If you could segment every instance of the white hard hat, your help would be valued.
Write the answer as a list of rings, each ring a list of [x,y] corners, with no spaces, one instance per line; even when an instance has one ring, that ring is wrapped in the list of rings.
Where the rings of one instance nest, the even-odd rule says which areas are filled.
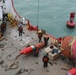
[[[38,33],[41,33],[41,30],[39,30]]]

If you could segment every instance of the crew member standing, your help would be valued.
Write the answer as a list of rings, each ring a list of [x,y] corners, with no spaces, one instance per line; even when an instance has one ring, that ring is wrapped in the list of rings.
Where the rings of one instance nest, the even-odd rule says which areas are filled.
[[[2,11],[3,15],[3,23],[5,19],[5,17],[8,18],[8,16],[7,9],[5,7]]]
[[[4,26],[4,31],[6,31],[6,21],[3,22]]]
[[[3,35],[1,31],[0,30],[0,39]]]
[[[6,29],[6,27],[2,22],[1,26],[1,30],[3,34],[4,33]]]
[[[48,36],[44,35],[44,38],[45,46],[47,46],[49,38]]]
[[[43,56],[42,60],[44,64],[43,65],[44,68],[48,67],[49,57],[48,59],[48,54],[47,54]]]
[[[19,30],[19,36],[22,36],[23,31],[23,27],[21,25],[18,30]]]
[[[39,41],[40,43],[43,35],[41,31],[38,31],[38,35]]]

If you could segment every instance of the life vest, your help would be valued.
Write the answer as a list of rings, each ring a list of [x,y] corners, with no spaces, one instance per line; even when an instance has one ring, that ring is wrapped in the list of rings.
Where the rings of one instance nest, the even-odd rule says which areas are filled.
[[[2,28],[4,28],[4,25],[2,23]]]
[[[22,30],[24,29],[21,27],[19,27],[20,32]]]
[[[39,35],[37,36],[42,37],[42,34],[40,33],[37,34]]]
[[[44,60],[44,62],[48,62],[48,58],[46,57],[42,60]]]

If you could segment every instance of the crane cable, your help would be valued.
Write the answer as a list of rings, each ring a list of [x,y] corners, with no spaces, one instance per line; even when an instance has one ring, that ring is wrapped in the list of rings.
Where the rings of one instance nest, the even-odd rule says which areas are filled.
[[[38,1],[38,5],[37,16],[37,27],[39,27],[39,0]]]

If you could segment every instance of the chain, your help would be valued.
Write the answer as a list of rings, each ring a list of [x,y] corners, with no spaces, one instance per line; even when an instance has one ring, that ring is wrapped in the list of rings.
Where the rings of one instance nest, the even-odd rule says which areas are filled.
[[[5,69],[5,71],[12,70],[13,69],[17,69],[19,66],[17,62],[16,63],[17,59],[21,56],[20,54],[16,56],[15,61],[11,64],[9,68]],[[16,65],[16,67],[12,67],[15,66]]]
[[[16,69],[20,66],[16,63],[12,63],[14,64],[10,65],[10,67],[4,70],[6,71],[14,69]],[[15,66],[17,67],[14,67]]]
[[[6,68],[5,71],[12,70],[13,69],[17,69],[19,66],[17,62],[16,62],[20,55],[20,54],[15,57],[14,59],[10,60],[8,58],[8,56],[10,56],[17,52],[17,48],[13,46],[9,46],[4,49],[2,49],[3,51],[0,57],[0,60],[2,58],[4,51],[8,48],[12,47],[16,49],[16,51],[15,51],[6,57],[6,60],[11,61],[14,60],[14,61],[9,67],[8,69],[8,65],[3,65],[4,61],[1,61],[1,66]]]
[[[15,60],[15,58],[11,59],[11,60],[7,58],[10,57],[15,53],[17,52],[17,48],[16,47],[12,47],[16,49],[13,53],[9,54],[6,58],[6,60],[11,61]]]

